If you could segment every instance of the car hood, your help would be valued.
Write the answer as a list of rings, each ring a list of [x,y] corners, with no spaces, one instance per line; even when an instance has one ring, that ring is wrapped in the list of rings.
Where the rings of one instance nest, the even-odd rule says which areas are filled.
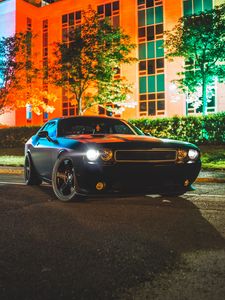
[[[119,147],[122,148],[143,148],[141,149],[158,147],[165,148],[177,148],[182,147],[186,148],[192,147],[197,148],[195,145],[185,142],[168,139],[162,139],[150,136],[146,136],[117,134],[100,134],[98,135],[85,135],[67,136],[66,139],[74,140],[80,143],[89,145],[90,144],[98,144],[103,146],[112,148],[114,149]]]

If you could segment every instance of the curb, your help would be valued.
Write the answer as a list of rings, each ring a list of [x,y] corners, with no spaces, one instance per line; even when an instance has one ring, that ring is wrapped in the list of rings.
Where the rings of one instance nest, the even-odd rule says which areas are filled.
[[[18,167],[4,166],[0,166],[0,174],[7,174],[5,175],[9,174],[9,175],[11,174],[20,175],[24,173],[24,168],[22,167]]]
[[[197,183],[207,183],[205,182],[212,183],[225,183],[225,179],[217,178],[198,178],[194,181]]]
[[[1,168],[0,171],[0,175],[3,174],[7,175],[8,173],[8,175],[12,174],[17,175],[21,175],[25,172],[23,170],[17,169],[13,170],[15,169],[5,169]]]

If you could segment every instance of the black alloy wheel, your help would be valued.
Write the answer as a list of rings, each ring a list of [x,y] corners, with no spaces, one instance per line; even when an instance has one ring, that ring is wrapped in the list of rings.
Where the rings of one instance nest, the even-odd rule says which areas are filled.
[[[78,197],[76,190],[76,180],[75,171],[73,165],[73,163],[70,158],[68,158],[62,157],[57,160],[53,169],[52,180],[52,182],[53,190],[58,199],[64,202],[67,202],[73,200],[73,199]]]

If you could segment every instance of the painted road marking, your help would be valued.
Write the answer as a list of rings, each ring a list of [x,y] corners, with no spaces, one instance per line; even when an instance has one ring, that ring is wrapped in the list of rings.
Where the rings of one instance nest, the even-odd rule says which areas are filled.
[[[225,198],[225,195],[221,195],[209,194],[190,194],[188,193],[184,195],[188,196],[192,196],[203,197],[214,197]]]
[[[2,184],[13,185],[25,185],[25,183],[20,182],[22,183],[18,182],[14,183],[15,182],[0,182],[0,184],[4,185]]]
[[[11,182],[3,181],[5,182],[1,181],[0,180],[0,185],[25,185],[23,186],[27,185],[23,182]],[[46,183],[45,183],[41,185],[44,186],[52,186],[50,185]]]

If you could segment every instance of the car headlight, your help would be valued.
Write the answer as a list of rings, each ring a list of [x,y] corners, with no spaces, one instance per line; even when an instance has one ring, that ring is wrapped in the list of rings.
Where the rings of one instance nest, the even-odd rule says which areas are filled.
[[[188,154],[186,150],[182,149],[178,149],[177,152],[177,160],[180,161],[184,161]]]
[[[103,149],[101,152],[101,159],[104,161],[108,161],[112,159],[113,155],[113,151],[110,149]]]
[[[188,152],[188,157],[192,160],[196,160],[198,158],[199,154],[199,152],[197,150],[193,149],[189,149]]]
[[[98,150],[93,149],[89,149],[86,153],[86,156],[88,160],[93,161],[97,160],[100,154]]]

